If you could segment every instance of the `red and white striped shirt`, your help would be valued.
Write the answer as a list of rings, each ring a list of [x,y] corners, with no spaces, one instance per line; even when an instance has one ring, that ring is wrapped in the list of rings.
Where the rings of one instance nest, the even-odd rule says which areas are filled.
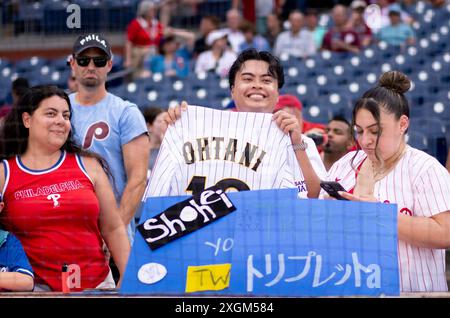
[[[407,146],[406,152],[391,172],[382,179],[376,182],[374,188],[374,196],[379,202],[398,204],[398,212],[411,216],[426,217],[431,217],[440,213],[450,210],[450,176],[446,169],[434,158],[422,151]],[[398,245],[398,250],[401,292],[415,292],[420,291],[427,292],[448,291],[445,270],[445,249],[439,249],[421,248],[399,240]],[[356,183],[356,176],[355,169],[360,166],[367,156],[363,151],[359,151],[352,163],[352,159],[355,155],[354,151],[347,154],[333,165],[329,172],[329,180],[337,181],[348,191],[352,191]]]

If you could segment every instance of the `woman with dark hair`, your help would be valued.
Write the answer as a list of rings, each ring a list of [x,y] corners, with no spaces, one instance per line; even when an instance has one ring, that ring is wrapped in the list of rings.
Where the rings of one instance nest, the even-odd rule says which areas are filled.
[[[67,285],[74,290],[82,290],[88,288],[114,288],[115,284],[103,248],[103,239],[123,276],[130,249],[125,228],[117,211],[117,207],[108,177],[108,170],[104,161],[96,155],[82,150],[74,143],[72,136],[70,100],[64,91],[54,86],[35,86],[27,92],[8,116],[2,131],[0,141],[3,164],[0,168],[0,187],[5,205],[1,218],[1,222],[5,229],[16,235],[21,242],[35,272],[36,284],[35,291],[62,291],[61,274],[62,266],[67,265],[69,273]]]
[[[390,71],[382,75],[377,86],[367,91],[357,102],[353,111],[353,124],[359,149],[349,153],[334,164],[329,172],[329,180],[338,180],[348,192],[339,192],[344,198],[354,201],[365,201],[398,204],[398,256],[400,275],[400,287],[402,292],[428,292],[447,291],[445,264],[445,249],[450,247],[450,175],[436,159],[425,153],[407,145],[405,138],[409,123],[409,106],[404,94],[412,86],[409,80],[402,72]]]

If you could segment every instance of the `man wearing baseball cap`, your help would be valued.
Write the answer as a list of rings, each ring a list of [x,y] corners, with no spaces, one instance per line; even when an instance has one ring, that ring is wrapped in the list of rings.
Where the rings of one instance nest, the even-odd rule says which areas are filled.
[[[303,107],[302,103],[297,97],[293,95],[286,94],[279,96],[278,101],[274,109],[273,113],[274,113],[282,109],[294,115],[297,119],[299,123],[303,133],[308,134],[316,133],[317,134],[324,134],[325,125],[318,123],[309,122],[303,119],[302,113]]]
[[[74,56],[78,55],[88,48],[98,48],[103,51],[110,60],[112,58],[112,54],[110,46],[108,42],[105,38],[98,34],[89,34],[87,35],[82,35],[78,37],[73,46],[73,54]]]
[[[132,244],[134,236],[134,216],[145,188],[149,153],[149,142],[146,124],[143,116],[136,105],[107,92],[105,85],[108,73],[111,71],[113,54],[109,43],[102,35],[95,33],[79,36],[74,43],[70,65],[78,85],[78,91],[69,96],[72,108],[72,114],[71,118],[75,139],[81,146],[102,156],[108,164],[113,178],[113,188],[123,223],[128,226],[128,236]]]

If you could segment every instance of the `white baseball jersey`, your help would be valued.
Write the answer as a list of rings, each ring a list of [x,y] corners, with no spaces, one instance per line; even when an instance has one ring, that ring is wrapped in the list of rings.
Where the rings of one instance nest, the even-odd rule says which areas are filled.
[[[189,106],[175,125],[168,128],[161,146],[144,198],[151,196],[168,196],[189,194],[215,185],[219,185],[231,190],[250,190],[288,188],[299,187],[299,197],[306,197],[307,193],[303,177],[291,146],[290,137],[282,132],[272,120],[272,114],[223,111],[194,106]],[[309,148],[315,149],[314,142],[309,138]]]
[[[450,176],[446,169],[434,158],[424,152],[407,146],[406,152],[391,172],[382,179],[375,183],[374,195],[380,202],[398,204],[398,212],[411,216],[428,217],[450,210]],[[445,249],[439,249],[421,248],[399,240],[398,250],[401,292],[415,292],[448,291],[445,269]],[[347,154],[333,165],[330,170],[328,180],[337,181],[350,193],[356,184],[356,174],[352,166],[352,158],[356,155],[354,151]],[[356,170],[367,157],[363,151],[359,151],[353,162],[353,166]]]

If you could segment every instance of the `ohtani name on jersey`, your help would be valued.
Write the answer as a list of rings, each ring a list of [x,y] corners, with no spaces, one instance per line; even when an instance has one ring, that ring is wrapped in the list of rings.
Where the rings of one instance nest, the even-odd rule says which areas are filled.
[[[227,140],[223,137],[206,137],[202,138],[197,138],[195,142],[186,142],[183,146],[183,154],[186,164],[192,164],[203,161],[212,160],[220,160],[234,162],[251,169],[256,172],[266,154],[266,152],[257,145],[253,145],[247,142],[243,148],[244,149],[238,149],[238,140],[233,138]]]
[[[41,196],[62,192],[76,190],[84,187],[79,180],[70,181],[39,187],[33,188],[17,191],[13,194],[16,200],[24,198],[29,198]]]

